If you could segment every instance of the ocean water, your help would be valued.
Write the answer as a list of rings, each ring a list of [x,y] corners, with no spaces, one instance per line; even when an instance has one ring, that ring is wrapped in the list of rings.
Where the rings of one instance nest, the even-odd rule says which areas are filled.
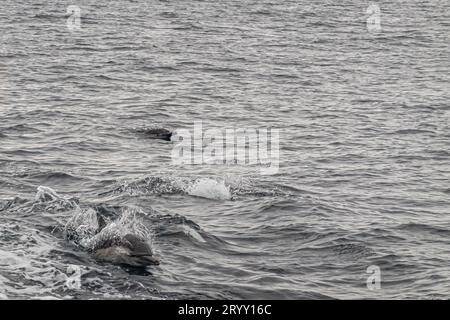
[[[215,299],[219,298],[284,299],[446,299],[450,298],[450,2],[442,0],[363,1],[245,0],[239,1],[125,0],[109,1],[1,0],[0,15],[0,299]],[[203,121],[203,128],[278,128],[280,132],[279,171],[274,175],[262,175],[258,169],[244,164],[180,165],[171,162],[174,142],[148,139],[141,130],[150,127],[192,130],[195,121]],[[104,210],[119,219],[109,227],[112,232],[136,232],[147,238],[161,264],[143,271],[97,262],[88,251],[94,210]],[[77,220],[87,235],[82,244],[66,240],[63,231]],[[68,5],[80,7],[80,28],[69,28]],[[367,23],[375,4],[380,11],[378,29]],[[72,278],[78,276],[79,286],[69,286]]]

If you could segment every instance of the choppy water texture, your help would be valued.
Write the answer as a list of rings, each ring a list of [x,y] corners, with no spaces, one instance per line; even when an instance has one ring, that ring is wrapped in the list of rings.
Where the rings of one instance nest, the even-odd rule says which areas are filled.
[[[368,1],[154,1],[49,1],[2,0],[0,18],[0,298],[148,298],[152,299],[205,298],[450,298],[449,129],[450,6],[448,1],[379,1],[382,32],[369,33],[366,25]],[[139,131],[144,127],[191,128],[196,120],[203,120],[204,127],[281,128],[280,173],[266,177],[243,165],[177,166],[171,163],[172,142],[146,139]],[[86,249],[92,240],[90,220],[92,210],[100,209],[120,218],[110,232],[128,228],[147,236],[162,264],[144,272],[96,262]],[[70,32],[66,26],[68,4],[81,7],[81,31]],[[64,229],[82,219],[83,245],[65,240]],[[367,290],[367,268],[373,264],[381,269],[381,290]],[[81,268],[81,289],[70,288],[65,284],[73,264]]]

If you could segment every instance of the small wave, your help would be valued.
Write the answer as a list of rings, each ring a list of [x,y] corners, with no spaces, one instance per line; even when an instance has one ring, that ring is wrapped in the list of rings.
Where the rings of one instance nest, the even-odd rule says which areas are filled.
[[[69,173],[56,171],[44,171],[36,170],[38,171],[30,170],[22,170],[24,171],[13,172],[13,176],[24,178],[35,179],[41,182],[46,183],[50,182],[52,183],[73,181],[74,182],[81,181],[85,178]]]
[[[42,209],[54,211],[66,211],[78,207],[78,200],[64,197],[58,194],[56,191],[49,187],[43,186],[39,186],[36,193],[35,198],[33,205],[30,210],[31,211],[38,209]]]
[[[199,70],[204,72],[219,73],[239,73],[244,71],[241,69],[230,68],[222,67],[204,67],[206,68],[202,68]]]
[[[373,250],[365,246],[365,245],[353,243],[348,243],[344,244],[339,244],[328,248],[328,249],[332,249],[334,251],[340,256],[348,257],[349,258],[356,259],[369,256],[373,254]]]
[[[65,17],[69,17],[69,15],[65,14],[52,14],[38,13],[34,15],[33,18],[37,19],[54,20],[60,19]]]
[[[49,187],[43,186],[39,186],[36,193],[35,198],[35,202],[44,203],[51,203],[58,202],[67,204],[69,206],[74,206],[77,204],[74,204],[73,200],[64,197],[59,195],[56,191]]]
[[[403,135],[414,134],[435,134],[435,132],[429,130],[417,129],[401,129],[393,132],[392,134],[396,135],[397,134]]]
[[[38,202],[52,202],[57,200],[62,199],[54,190],[48,187],[43,186],[39,186],[37,189],[37,192],[35,196],[35,200]]]
[[[219,237],[205,231],[197,224],[193,221],[183,216],[177,214],[175,215],[154,215],[152,222],[153,226],[152,231],[160,238],[170,237],[181,238],[186,238],[190,241],[196,242],[202,245],[206,245],[211,250],[224,250],[228,243]]]
[[[445,237],[450,237],[450,230],[446,228],[442,227],[435,226],[427,224],[420,223],[416,223],[410,222],[412,223],[408,223],[402,224],[396,227],[396,229],[404,231],[413,232],[417,234],[426,233],[428,233],[436,236]]]
[[[258,15],[262,15],[266,16],[273,15],[273,12],[267,9],[260,9],[250,12],[250,14]]]
[[[303,248],[300,250],[311,250],[315,252],[319,255],[326,256],[326,259],[341,259],[349,261],[353,261],[361,259],[366,258],[373,255],[374,251],[363,243],[348,242],[342,238],[307,248]],[[337,242],[344,242],[342,243],[335,243]]]
[[[183,227],[183,231],[185,234],[186,235],[198,241],[199,242],[206,243],[207,241],[201,236],[199,232],[198,232],[193,228],[186,224],[183,224],[182,227]]]
[[[141,68],[140,67],[140,71],[152,71],[154,72],[159,71],[163,72],[170,71],[176,71],[177,69],[177,67],[176,66],[172,66],[168,65],[167,66],[161,65],[159,66],[145,66]]]
[[[24,124],[17,124],[11,126],[0,128],[4,131],[10,133],[38,133],[42,131],[38,129]]]

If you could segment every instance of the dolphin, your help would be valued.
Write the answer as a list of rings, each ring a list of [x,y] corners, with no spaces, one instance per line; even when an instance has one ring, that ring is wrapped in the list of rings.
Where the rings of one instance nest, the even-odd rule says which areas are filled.
[[[154,128],[150,129],[146,129],[139,131],[143,134],[148,138],[165,140],[166,141],[170,141],[173,133],[170,131],[166,129],[160,128]]]
[[[153,257],[153,253],[149,245],[145,239],[133,234],[127,234],[118,241],[114,239],[109,239],[97,245],[94,250],[93,255],[97,260],[114,264],[132,267],[146,267],[152,265],[159,265],[159,260]]]
[[[153,256],[153,252],[147,240],[142,237],[132,233],[127,233],[121,236],[106,237],[97,241],[94,246],[88,250],[92,255],[98,261],[131,267],[140,268],[144,268],[151,265],[159,265],[159,260]],[[97,220],[96,227],[92,232],[93,237],[99,234],[104,228],[108,226],[109,222],[115,220],[116,216],[114,209],[103,206],[97,206],[90,212],[94,214],[93,218]],[[69,228],[66,232],[67,239],[71,239],[78,243],[79,237],[73,229]]]

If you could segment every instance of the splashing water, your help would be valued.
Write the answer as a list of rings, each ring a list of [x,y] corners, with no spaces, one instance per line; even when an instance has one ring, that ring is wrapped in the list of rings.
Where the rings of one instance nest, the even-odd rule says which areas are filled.
[[[218,200],[231,200],[232,196],[230,191],[228,187],[226,186],[224,181],[217,181],[213,179],[209,178],[202,178],[197,180],[191,185],[187,187],[185,191],[190,195],[209,199]]]
[[[108,223],[101,231],[95,234],[99,227],[96,211],[92,209],[78,211],[68,222],[65,228],[66,234],[78,240],[79,245],[89,250],[93,250],[102,242],[111,240],[119,242],[126,235],[131,233],[144,239],[151,239],[149,232],[137,214],[136,210],[129,209],[123,212],[121,216],[117,219]]]
[[[54,190],[48,187],[43,186],[39,186],[36,193],[35,200],[37,202],[51,202],[62,199],[62,197],[57,194]]]
[[[215,200],[232,200],[232,194],[228,185],[227,186],[224,180],[218,180],[211,178],[197,178],[199,179],[164,176],[150,176],[135,181],[127,182],[121,182],[114,192],[125,193],[136,196],[148,194],[182,194],[184,193],[193,196]]]
[[[62,210],[66,210],[75,208],[79,207],[76,200],[67,198],[60,195],[54,190],[52,188],[43,186],[39,186],[36,193],[35,198],[35,202],[32,209],[37,206],[45,205],[45,209]]]
[[[71,238],[75,240],[80,240],[92,237],[94,236],[99,227],[99,223],[97,218],[97,214],[94,209],[90,208],[85,210],[78,208],[73,216],[70,218],[65,227],[66,238]]]

